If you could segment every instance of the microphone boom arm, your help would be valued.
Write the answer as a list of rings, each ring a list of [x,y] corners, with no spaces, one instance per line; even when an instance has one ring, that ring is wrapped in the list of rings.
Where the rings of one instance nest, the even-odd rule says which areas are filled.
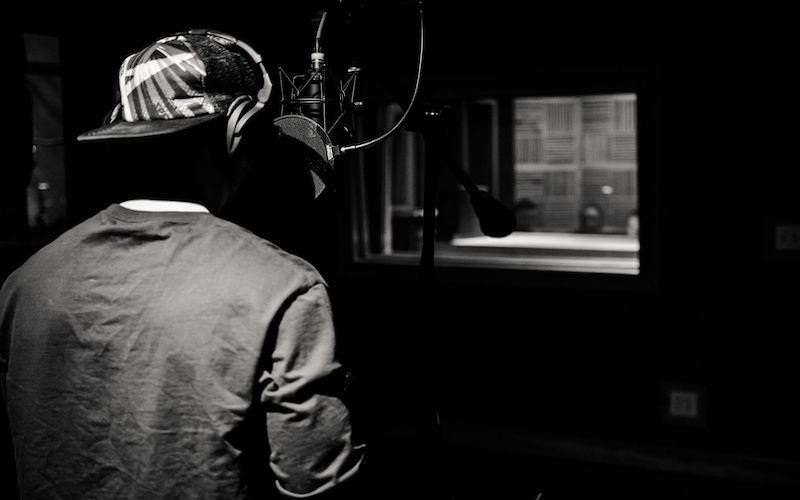
[[[372,146],[384,140],[396,132],[409,115],[415,104],[419,91],[423,67],[423,63],[425,46],[425,39],[424,20],[422,0],[418,2],[419,9],[419,53],[418,57],[417,70],[413,92],[410,101],[403,114],[395,125],[389,130],[380,136],[360,142],[342,146],[339,148],[341,153],[361,149]]]

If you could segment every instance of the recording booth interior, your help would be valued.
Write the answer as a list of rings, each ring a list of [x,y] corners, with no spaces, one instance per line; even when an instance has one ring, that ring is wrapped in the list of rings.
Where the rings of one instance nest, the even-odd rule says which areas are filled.
[[[114,100],[113,90],[95,82],[113,82],[121,58],[165,33],[200,27],[236,34],[260,52],[274,84],[268,113],[306,117],[318,140],[304,161],[322,162],[332,169],[332,183],[317,200],[302,254],[329,280],[342,354],[353,372],[354,410],[371,446],[367,474],[372,498],[797,498],[800,491],[800,410],[794,390],[800,371],[794,343],[800,262],[800,214],[787,118],[793,107],[787,32],[777,19],[738,12],[735,22],[680,8],[560,7],[549,4],[365,1],[276,6],[266,1],[252,8],[129,19],[97,11],[90,20],[68,7],[29,16],[5,35],[14,53],[8,143],[0,175],[2,214],[0,249],[2,278],[60,232],[117,200],[120,179],[73,138],[98,124]],[[257,233],[268,191],[256,173],[245,184],[235,217]],[[322,124],[320,101],[302,102],[304,84],[314,79],[314,53],[323,53],[332,104],[328,123]],[[2,488],[13,492],[13,463],[4,421]],[[768,22],[774,29],[760,39],[741,34]],[[347,149],[383,135],[402,120],[401,127],[375,144]]]

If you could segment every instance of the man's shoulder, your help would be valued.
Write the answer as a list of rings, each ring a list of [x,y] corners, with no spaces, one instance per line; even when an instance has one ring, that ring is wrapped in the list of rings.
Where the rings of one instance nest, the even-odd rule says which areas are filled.
[[[85,233],[85,226],[93,224],[97,214],[83,221],[70,227],[51,240],[43,244],[31,254],[22,264],[9,274],[6,281],[10,282],[14,280],[22,282],[28,282],[40,275],[45,275],[62,266],[69,248],[74,246],[73,242],[80,238],[80,234]]]
[[[215,218],[215,224],[216,230],[237,242],[235,248],[236,262],[244,266],[253,266],[253,271],[259,274],[284,273],[295,274],[304,281],[308,282],[308,286],[315,284],[327,284],[315,266],[303,258],[287,251],[272,242],[257,235],[251,231],[235,223],[219,218]]]

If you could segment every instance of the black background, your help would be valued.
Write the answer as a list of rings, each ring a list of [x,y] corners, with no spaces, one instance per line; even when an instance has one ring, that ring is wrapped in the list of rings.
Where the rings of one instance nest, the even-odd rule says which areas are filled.
[[[796,89],[787,13],[719,9],[711,13],[673,4],[639,7],[604,5],[591,8],[496,1],[470,3],[426,2],[427,48],[423,100],[526,91],[542,94],[625,87],[640,92],[640,196],[644,281],[544,274],[438,271],[436,286],[421,288],[416,269],[348,265],[347,176],[342,174],[326,245],[318,264],[331,280],[344,357],[355,371],[356,409],[372,445],[371,498],[427,498],[448,485],[463,498],[470,493],[499,498],[609,498],[770,498],[796,491],[800,438],[795,345],[800,257],[775,253],[771,246],[775,223],[800,223],[794,141]],[[304,68],[313,36],[312,18],[323,2],[281,7],[265,1],[255,6],[199,8],[178,12],[110,12],[73,8],[45,9],[19,20],[18,30],[61,36],[66,138],[96,126],[112,104],[114,75],[123,56],[168,32],[203,26],[237,34],[259,50],[270,67]],[[408,95],[418,46],[414,2],[354,2],[348,32],[331,17],[330,64],[361,64],[365,97],[375,100]],[[70,220],[76,223],[103,206],[103,174],[74,142],[66,145]],[[672,384],[702,388],[705,399],[705,425],[688,427],[663,420],[664,388]],[[436,429],[429,429],[428,401],[432,398],[441,410],[449,459],[436,463]],[[15,254],[2,264],[9,269],[23,257]]]

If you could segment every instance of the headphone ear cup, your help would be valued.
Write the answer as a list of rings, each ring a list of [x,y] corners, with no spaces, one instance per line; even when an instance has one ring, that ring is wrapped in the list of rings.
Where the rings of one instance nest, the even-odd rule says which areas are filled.
[[[226,143],[229,155],[233,155],[241,139],[241,132],[246,121],[251,113],[247,111],[253,107],[253,100],[248,96],[240,96],[230,104],[227,115],[228,117],[226,135]]]
[[[233,155],[241,139],[243,129],[246,123],[262,109],[265,104],[260,101],[256,101],[246,96],[242,96],[233,102],[229,110],[229,114],[227,126],[227,142],[229,155]]]

